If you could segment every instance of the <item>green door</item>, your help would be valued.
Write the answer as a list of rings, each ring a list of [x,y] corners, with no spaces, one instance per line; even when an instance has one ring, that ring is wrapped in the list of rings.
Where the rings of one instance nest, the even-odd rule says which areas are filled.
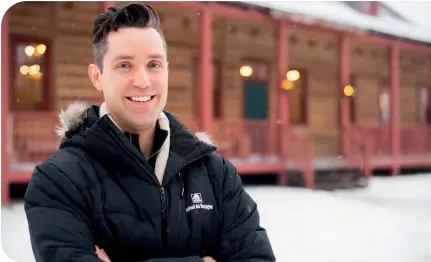
[[[267,119],[267,113],[268,107],[267,102],[267,84],[264,82],[255,81],[249,80],[244,81],[244,119]]]

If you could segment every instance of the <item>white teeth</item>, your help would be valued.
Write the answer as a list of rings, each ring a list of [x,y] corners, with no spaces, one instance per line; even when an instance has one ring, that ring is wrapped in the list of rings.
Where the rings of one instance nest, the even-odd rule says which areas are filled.
[[[138,97],[130,97],[131,100],[137,102],[146,102],[150,100],[151,100],[151,96],[142,96]]]

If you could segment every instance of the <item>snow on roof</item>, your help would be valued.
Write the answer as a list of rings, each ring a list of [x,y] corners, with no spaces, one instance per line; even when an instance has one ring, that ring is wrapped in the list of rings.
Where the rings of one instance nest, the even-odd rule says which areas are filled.
[[[431,18],[430,14],[431,10],[431,2],[423,1],[425,2],[409,2],[399,1],[401,2],[393,1],[382,1],[381,3],[385,5],[393,10],[406,19],[419,26],[431,29]]]
[[[405,21],[387,17],[387,15],[383,16],[372,16],[358,12],[348,6],[342,2],[324,2],[306,1],[296,2],[286,1],[286,2],[240,1],[246,4],[271,9],[274,16],[280,16],[288,14],[293,15],[301,15],[308,18],[322,20],[341,25],[348,26],[367,31],[372,31],[397,37],[409,39],[422,42],[431,43],[431,35],[429,26],[430,22],[426,10],[431,10],[426,7],[422,10],[423,16],[414,18],[418,11],[422,7],[410,5],[409,10],[400,11],[405,3],[399,2],[390,2],[391,4],[385,3],[387,7],[391,9],[407,20]]]

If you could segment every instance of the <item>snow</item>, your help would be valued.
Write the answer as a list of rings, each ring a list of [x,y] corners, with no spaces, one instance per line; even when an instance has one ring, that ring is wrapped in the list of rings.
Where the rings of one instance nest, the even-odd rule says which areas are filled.
[[[381,2],[399,14],[406,19],[416,24],[427,28],[431,28],[431,17],[429,14],[431,11],[431,2],[427,1],[415,1],[411,2],[401,1],[383,1]]]
[[[358,12],[350,8],[341,1],[326,1],[322,2],[310,1],[298,1],[274,2],[254,1],[250,2],[240,1],[248,4],[268,8],[277,12],[273,12],[274,16],[280,15],[280,12],[301,15],[308,18],[324,20],[332,23],[350,26],[363,30],[369,30],[398,37],[424,42],[431,43],[431,35],[429,32],[429,18],[424,18],[429,16],[430,5],[412,5],[408,6],[407,11],[402,12],[401,16],[406,16],[406,19],[415,21],[414,23],[382,17],[376,17]],[[397,4],[386,5],[397,12],[403,8],[404,1]],[[412,17],[415,12],[422,14],[417,18],[413,20]]]
[[[264,187],[246,187],[258,204],[261,215],[261,223],[267,229],[278,261],[285,262],[291,261],[300,262],[420,262],[431,261],[431,174],[424,174],[384,178],[376,177],[371,180],[368,188],[343,191],[314,191],[300,188]],[[17,262],[34,262],[28,236],[27,225],[22,203],[18,203],[2,209],[2,245],[7,254]]]

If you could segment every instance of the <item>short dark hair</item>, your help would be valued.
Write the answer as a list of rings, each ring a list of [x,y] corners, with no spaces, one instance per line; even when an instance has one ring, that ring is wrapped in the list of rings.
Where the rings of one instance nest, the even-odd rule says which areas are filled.
[[[163,40],[166,49],[166,44],[160,23],[159,17],[156,11],[149,5],[138,3],[134,3],[121,7],[116,6],[114,7],[110,7],[96,18],[93,25],[92,36],[92,44],[95,63],[102,71],[103,69],[103,59],[107,49],[107,36],[112,31],[116,31],[121,28],[129,27],[148,28],[154,28],[159,33]]]

